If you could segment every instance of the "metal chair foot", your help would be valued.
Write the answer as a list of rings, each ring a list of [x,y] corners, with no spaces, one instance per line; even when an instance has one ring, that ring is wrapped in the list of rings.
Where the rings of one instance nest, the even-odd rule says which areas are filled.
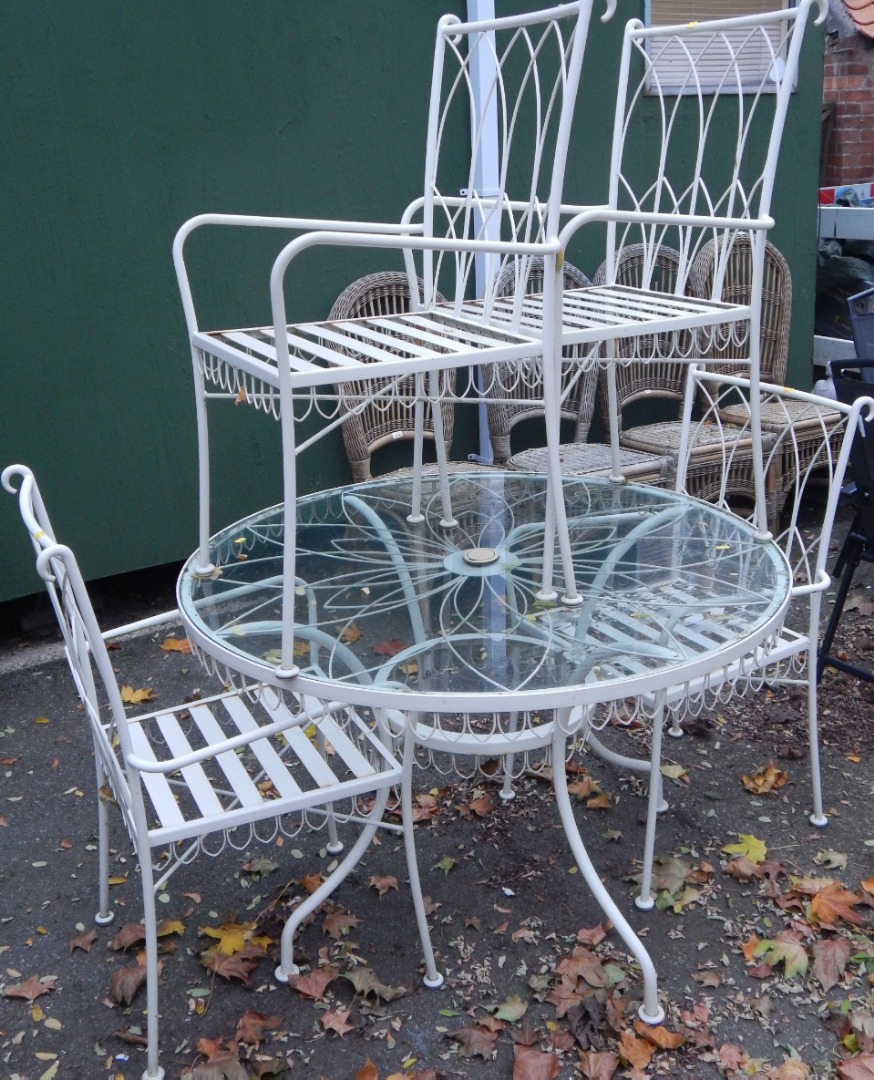
[[[651,1015],[645,1011],[645,1006],[641,1005],[638,1011],[638,1015],[641,1020],[648,1025],[653,1026],[661,1025],[665,1019],[665,1011],[663,1007],[658,1006],[655,1013]]]
[[[654,898],[650,897],[645,899],[640,896],[634,898],[635,905],[639,910],[646,911],[652,910],[655,904]]]
[[[281,965],[275,969],[274,974],[275,981],[286,986],[288,984],[291,976],[297,975],[301,972],[297,965],[292,965],[287,971],[282,969]]]
[[[426,988],[433,990],[440,988],[444,982],[444,976],[438,972],[435,978],[431,979],[426,976],[423,978],[423,982]]]
[[[812,812],[809,816],[810,823],[818,828],[825,828],[828,824],[828,818],[824,814],[818,815]]]
[[[102,926],[110,925],[114,920],[115,914],[113,910],[106,913],[101,913],[99,912],[95,914],[94,919],[95,924]]]

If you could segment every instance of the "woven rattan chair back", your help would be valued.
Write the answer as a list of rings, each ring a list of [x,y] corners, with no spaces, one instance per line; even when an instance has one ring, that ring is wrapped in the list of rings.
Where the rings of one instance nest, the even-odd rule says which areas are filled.
[[[615,343],[610,375],[606,366],[602,371],[600,400],[605,427],[610,426],[611,414],[614,410],[620,438],[623,433],[623,412],[628,405],[641,399],[666,399],[676,403],[678,417],[684,398],[693,333],[688,330],[672,333],[619,340]],[[696,267],[687,267],[685,286],[681,279],[683,273],[681,253],[665,244],[654,248],[645,244],[634,244],[622,249],[617,258],[614,277],[617,285],[672,295],[682,288],[690,295],[702,296],[704,286]],[[601,284],[607,279],[607,262],[599,267],[595,277],[595,285]],[[615,379],[615,404],[611,404],[608,377]]]
[[[781,252],[769,240],[765,245],[761,294],[760,355],[760,374],[763,381],[780,385],[784,384],[788,358],[792,300],[792,281],[789,266]],[[721,239],[708,241],[695,260],[696,277],[694,286],[704,290],[702,295],[709,296],[718,290],[721,299],[732,304],[749,304],[753,289],[754,251],[750,234],[742,232],[727,235]],[[704,359],[711,364],[719,363],[719,370],[734,374],[748,370],[748,342],[739,343],[727,329],[721,338],[716,334]],[[718,273],[722,274],[721,288],[714,280]],[[743,363],[732,365],[732,359],[738,359]]]
[[[371,479],[372,454],[382,447],[400,440],[414,440],[415,379],[411,376],[399,382],[372,380],[347,384],[342,389],[341,408],[346,414],[342,429],[345,448],[355,483]],[[409,279],[404,272],[377,272],[355,280],[338,296],[329,313],[329,322],[405,314],[413,309]],[[441,405],[446,456],[450,456],[454,422],[452,400],[444,400]],[[425,437],[434,440],[434,424],[430,411],[426,411],[423,423]],[[455,370],[450,370],[442,376],[449,399],[454,389]],[[417,279],[418,301],[421,297],[423,282]],[[444,298],[438,293],[436,301],[443,304]],[[367,359],[361,354],[352,354],[362,361]],[[383,397],[380,391],[388,391]]]
[[[531,365],[521,382],[524,386],[524,401],[514,405],[511,399],[519,365],[492,365],[483,373],[487,396],[499,399],[489,401],[487,408],[489,437],[495,463],[505,463],[511,456],[511,430],[521,421],[543,416],[543,405],[537,402],[542,395],[542,373],[538,365]],[[571,346],[564,350],[561,377],[561,417],[574,423],[573,442],[586,441],[593,417],[598,377],[598,365],[585,360],[587,349]],[[537,257],[526,261],[527,278],[522,278],[518,261],[508,262],[501,271],[495,284],[495,294],[499,297],[513,296],[520,287],[529,295],[543,293],[544,260]],[[591,285],[590,280],[574,265],[566,261],[563,266],[564,289],[582,288]]]

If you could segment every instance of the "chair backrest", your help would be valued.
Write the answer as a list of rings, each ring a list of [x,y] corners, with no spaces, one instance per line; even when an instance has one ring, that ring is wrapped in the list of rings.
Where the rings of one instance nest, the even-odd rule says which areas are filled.
[[[625,28],[614,129],[608,206],[629,213],[629,220],[608,224],[607,281],[612,281],[614,261],[621,249],[637,242],[654,249],[666,243],[681,253],[676,291],[682,290],[690,266],[708,239],[729,239],[717,253],[712,281],[712,298],[722,296],[725,269],[731,254],[730,236],[745,221],[767,224],[786,114],[796,82],[801,45],[812,7],[819,8],[819,23],[828,13],[826,0],[799,0],[798,5],[759,15],[670,26],[646,26],[641,20],[631,20]],[[753,251],[760,274],[765,232],[756,231]],[[678,214],[724,219],[707,225],[689,221],[677,225]],[[667,215],[662,221],[646,224],[633,220],[636,212]],[[690,149],[690,133],[697,133],[697,144]]]
[[[30,468],[13,464],[5,469],[0,480],[7,491],[18,496],[20,512],[37,554],[36,569],[45,584],[57,617],[64,644],[68,664],[85,711],[96,753],[126,821],[133,834],[133,814],[142,813],[142,798],[131,795],[131,786],[138,792],[138,780],[131,785],[119,762],[113,747],[118,744],[125,759],[132,753],[130,737],[117,681],[81,572],[73,552],[67,547],[57,543],[34,476]]]
[[[342,427],[345,448],[355,482],[371,479],[371,455],[381,447],[399,440],[409,440],[415,437],[413,409],[413,382],[411,378],[405,381],[411,393],[405,395],[395,382],[376,380],[359,383],[353,382],[341,388],[341,408],[346,414]],[[369,274],[351,283],[335,300],[328,317],[331,321],[402,314],[412,310],[414,303],[406,273],[394,271]],[[447,456],[450,452],[454,426],[454,410],[452,402],[448,400],[441,405]],[[456,372],[452,370],[439,375],[449,392],[454,387]],[[434,439],[434,423],[427,410],[424,419],[424,435]],[[379,394],[380,386],[390,387],[393,391],[381,398]],[[422,294],[423,282],[417,279],[418,300]],[[443,297],[438,293],[435,301],[443,303]]]
[[[689,332],[656,335],[616,341],[614,375],[618,424],[621,432],[623,408],[637,400],[659,398],[675,401],[679,409],[683,403],[688,371],[696,336]],[[702,294],[703,286],[696,267],[690,267],[683,273],[681,252],[666,245],[633,244],[622,249],[616,258],[612,277],[615,284],[667,293]],[[601,407],[606,428],[609,424],[610,403],[605,384],[606,376],[602,374]],[[594,285],[604,284],[610,274],[606,260],[596,272]]]
[[[797,598],[826,589],[830,580],[826,569],[832,529],[852,443],[849,433],[856,431],[862,417],[868,423],[874,413],[874,401],[863,397],[850,404],[772,384],[761,383],[761,409],[769,414],[769,429],[775,437],[763,456],[766,475],[776,479],[784,472],[792,472],[796,478],[793,492],[784,509],[778,540],[793,572],[793,593]],[[695,447],[695,436],[707,425],[711,432],[718,426],[726,435],[718,444],[709,437],[707,445],[714,458],[721,454],[722,489],[712,500],[737,513],[741,508],[729,504],[727,489],[736,456],[743,453],[750,440],[750,379],[693,366],[689,377],[698,385],[690,390],[703,405],[703,424],[692,424],[687,455],[682,455],[678,467],[678,482],[681,488],[686,465]],[[721,420],[725,409],[731,407],[731,425]]]
[[[765,242],[761,293],[760,334],[760,376],[767,382],[782,384],[785,380],[788,357],[792,301],[792,281],[789,266],[782,254],[771,242]],[[721,299],[731,304],[749,304],[752,296],[754,267],[754,249],[749,233],[738,232],[731,237],[731,245],[726,258],[721,258],[723,242],[714,240],[707,241],[693,264],[697,275],[695,288],[704,289],[700,296],[712,296],[714,278],[720,263],[724,263]],[[727,328],[722,335],[714,335],[706,356],[708,362],[721,364],[720,370],[730,373],[746,370],[748,363],[731,366],[731,359],[746,360],[749,352],[748,342],[739,342]]]
[[[593,0],[579,0],[541,11],[486,21],[463,23],[456,16],[445,15],[438,25],[427,134],[424,197],[421,206],[425,236],[495,239],[535,242],[557,237],[568,146]],[[422,259],[426,307],[438,289],[451,297],[456,308],[474,293],[474,255],[468,252],[434,255],[426,250]],[[499,258],[490,255],[485,275],[487,300],[503,267]],[[458,170],[458,140],[471,132],[472,152],[462,174]],[[608,15],[615,7],[615,0],[607,0]]]
[[[537,362],[506,365],[490,365],[490,369],[484,372],[484,391],[489,401],[487,407],[489,434],[495,462],[507,461],[511,455],[510,437],[512,428],[521,421],[543,415],[542,392],[542,373]],[[593,416],[598,378],[598,364],[584,361],[585,349],[570,346],[565,352],[561,375],[561,417],[574,423],[574,442],[586,441]],[[525,260],[513,259],[505,263],[495,283],[495,295],[499,297],[513,296],[521,289],[526,295],[543,292],[544,261],[540,256]],[[592,284],[587,276],[569,261],[563,263],[563,279],[565,289],[581,288]],[[527,399],[524,403],[500,399],[513,397],[514,393]]]
[[[850,461],[859,505],[856,526],[869,541],[874,541],[874,427],[866,421],[864,417],[860,417],[859,424],[855,432],[850,453]],[[833,361],[830,365],[836,393],[839,401],[851,404],[859,397],[870,392],[874,360],[859,360]],[[847,369],[860,371],[861,379],[850,378],[846,374]]]

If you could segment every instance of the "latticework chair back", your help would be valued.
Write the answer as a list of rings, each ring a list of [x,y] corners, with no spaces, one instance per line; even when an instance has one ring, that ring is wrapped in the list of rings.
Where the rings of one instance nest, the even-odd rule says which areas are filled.
[[[402,380],[372,380],[347,384],[341,391],[341,408],[347,415],[342,427],[344,443],[354,480],[358,482],[371,479],[372,454],[380,448],[397,441],[415,439],[414,409],[416,398],[416,380],[412,376]],[[412,298],[408,276],[402,272],[380,272],[367,275],[353,282],[338,296],[329,313],[329,322],[409,313],[420,302],[423,286],[421,279],[417,279],[417,298]],[[446,456],[450,454],[454,425],[454,410],[451,400],[444,400],[441,405]],[[455,383],[455,370],[441,374],[441,382],[447,398],[451,396]],[[427,408],[423,422],[424,437],[434,440],[434,423]],[[445,302],[439,293],[435,302]],[[357,354],[357,359],[366,360],[363,355]]]
[[[544,388],[539,360],[512,365],[491,365],[483,371],[484,391],[489,401],[487,407],[489,435],[495,462],[506,462],[511,456],[511,430],[519,422],[543,415],[542,394]],[[561,373],[561,417],[574,423],[574,442],[586,441],[592,421],[598,378],[598,364],[586,359],[586,351],[575,346],[564,349]],[[536,257],[525,261],[528,277],[521,278],[519,260],[513,260],[503,266],[494,287],[497,297],[513,296],[520,288],[525,295],[543,293],[544,260]],[[566,261],[563,266],[563,281],[565,289],[582,288],[592,283],[575,265]],[[520,399],[517,404],[512,401],[514,395]]]
[[[788,264],[779,250],[769,240],[765,243],[761,294],[760,349],[759,371],[763,381],[781,385],[785,382],[789,345],[789,335],[792,307],[792,279]],[[750,234],[743,232],[726,234],[723,238],[707,241],[695,261],[697,287],[703,289],[702,295],[710,297],[718,286],[717,277],[722,274],[720,298],[733,304],[748,304],[752,296],[754,268],[754,249]],[[749,369],[749,342],[739,342],[726,326],[721,336],[715,333],[704,358],[707,362],[720,365],[719,370],[736,375]],[[740,364],[732,364],[731,360],[740,360]]]
[[[623,410],[635,400],[660,398],[676,402],[678,414],[683,402],[694,335],[690,330],[673,333],[618,340],[613,347],[613,356],[608,361],[612,368],[615,385],[615,406],[611,407],[607,384],[607,368],[602,371],[601,406],[606,427],[610,422],[610,413],[615,407],[620,435],[623,429]],[[702,295],[703,284],[695,266],[684,267],[680,252],[664,244],[655,248],[645,244],[635,244],[621,249],[616,260],[612,277],[616,284],[668,294]],[[608,265],[605,261],[595,275],[595,285],[608,281]]]

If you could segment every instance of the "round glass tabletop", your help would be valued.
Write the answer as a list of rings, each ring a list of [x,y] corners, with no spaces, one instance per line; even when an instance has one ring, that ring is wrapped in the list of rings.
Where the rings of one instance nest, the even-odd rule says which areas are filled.
[[[777,545],[756,539],[750,525],[727,512],[666,490],[569,477],[563,484],[580,606],[538,600],[542,572],[547,481],[544,475],[484,470],[450,475],[454,526],[441,526],[442,507],[437,476],[422,477],[423,522],[409,522],[413,480],[389,478],[301,497],[297,505],[295,613],[295,661],[301,671],[287,688],[361,704],[404,705],[426,709],[545,708],[608,700],[677,683],[719,669],[763,641],[780,622],[788,601],[791,574]],[[270,681],[279,662],[284,524],[282,505],[252,515],[214,536],[209,556],[218,570],[208,578],[196,576],[197,553],[184,566],[177,589],[180,608],[194,645],[233,672]]]

